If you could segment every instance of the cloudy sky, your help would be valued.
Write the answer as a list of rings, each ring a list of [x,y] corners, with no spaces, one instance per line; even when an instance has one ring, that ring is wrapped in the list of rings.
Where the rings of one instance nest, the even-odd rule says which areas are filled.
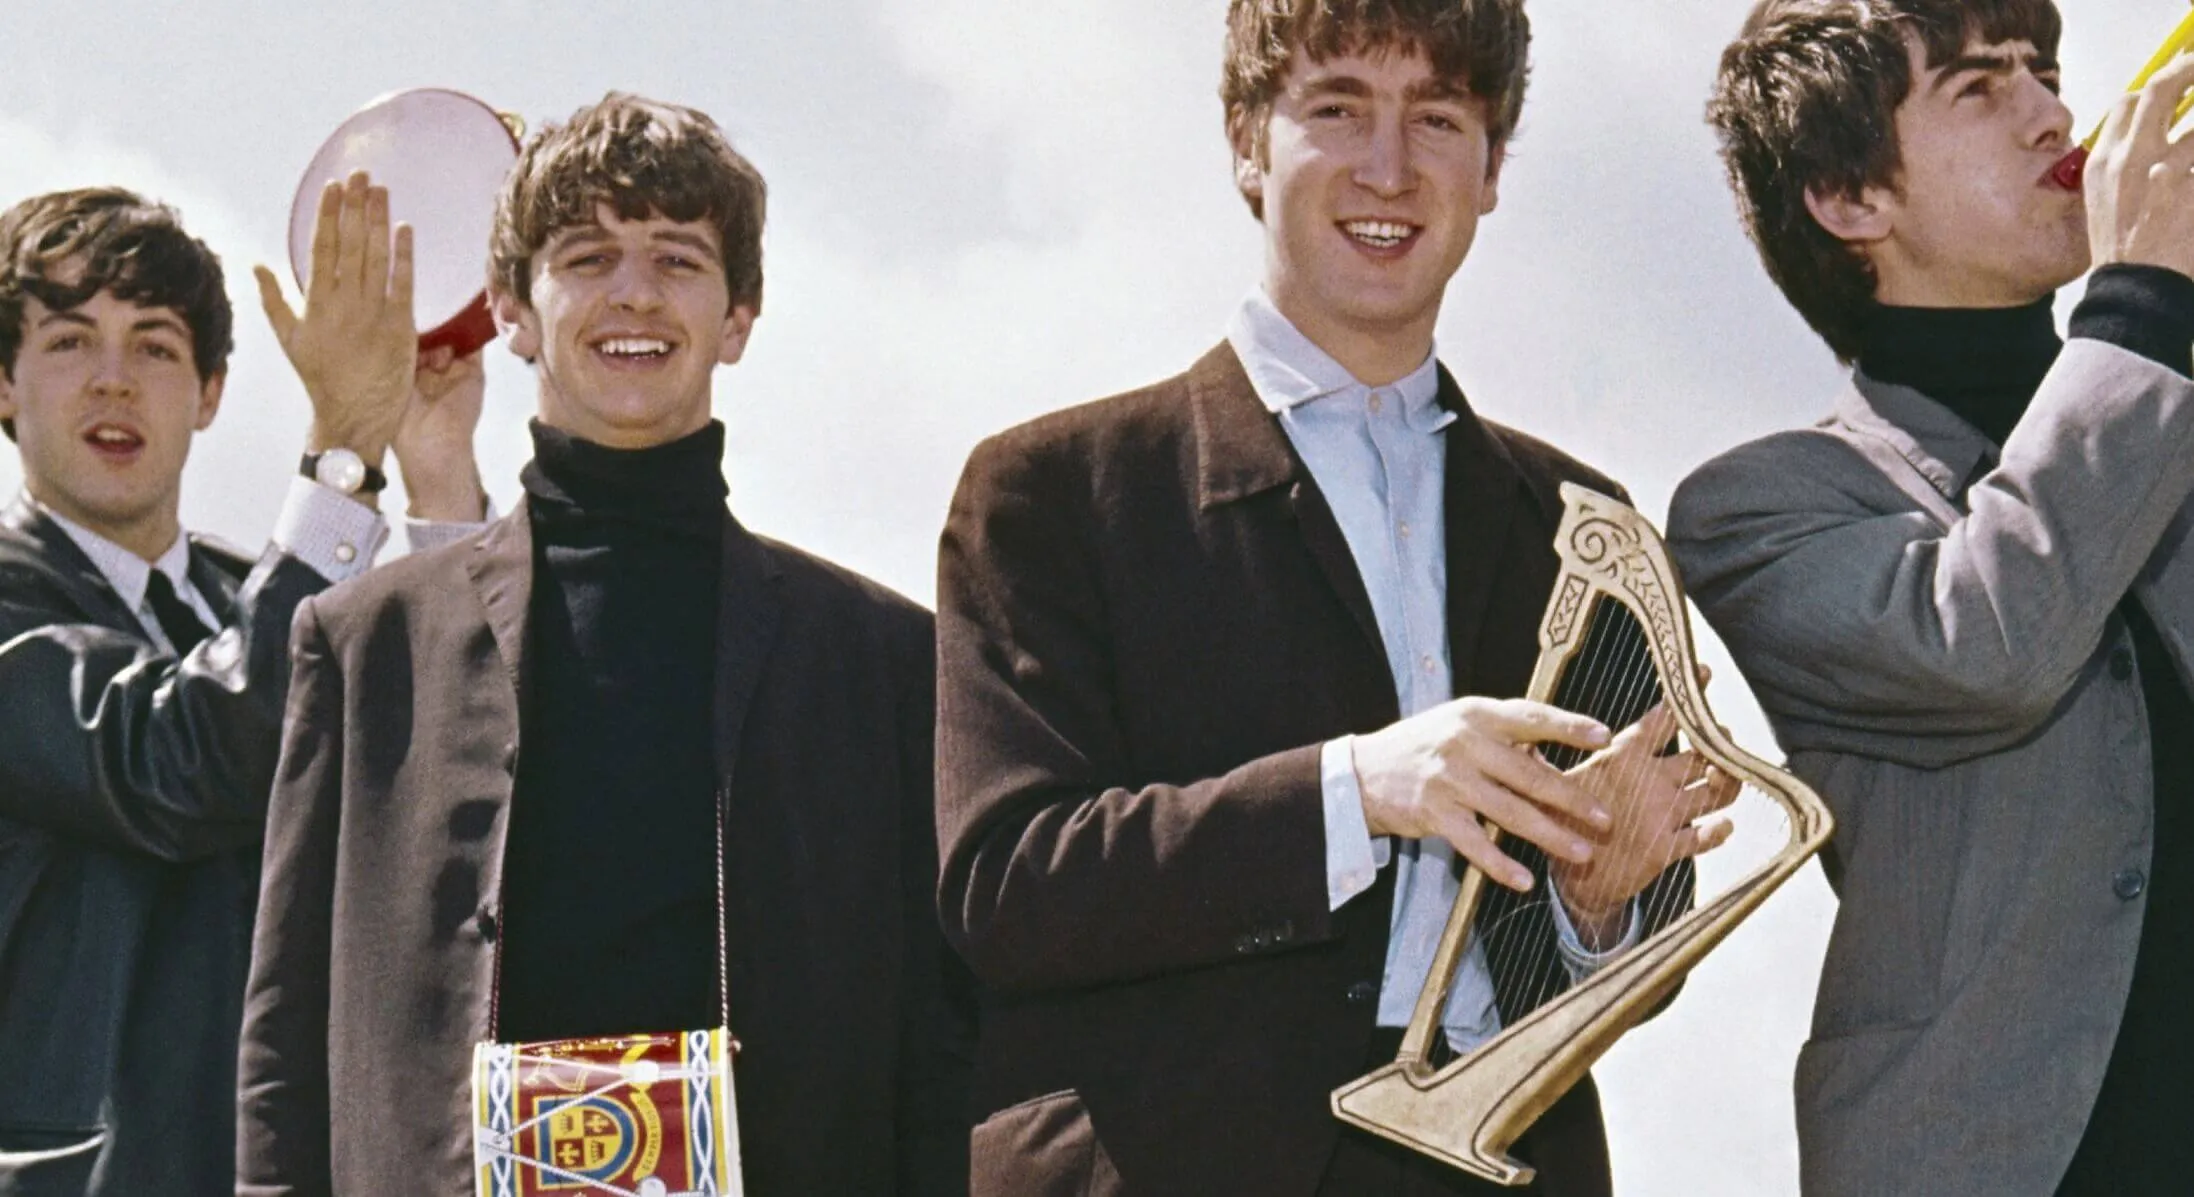
[[[200,441],[186,485],[185,521],[251,544],[263,540],[302,443],[306,404],[259,317],[248,264],[279,262],[296,177],[328,131],[372,96],[428,84],[469,90],[538,124],[619,87],[712,112],[771,182],[767,303],[746,361],[717,375],[734,506],[749,525],[835,557],[927,602],[936,532],[958,468],[978,437],[1041,412],[1174,373],[1213,343],[1261,264],[1256,228],[1231,190],[1215,92],[1224,0],[666,0],[627,10],[560,0],[393,0],[342,6],[252,0],[83,0],[9,6],[10,69],[0,73],[0,203],[61,186],[122,182],[171,201],[229,263],[240,342],[222,418]],[[1536,73],[1497,211],[1448,295],[1439,349],[1481,411],[1558,442],[1624,480],[1656,521],[1684,471],[1723,446],[1820,415],[1840,378],[1833,362],[1772,291],[1739,233],[1700,114],[1719,49],[1740,23],[1748,0],[1534,0]],[[1833,905],[1811,867],[1698,971],[1672,1011],[1632,1035],[1600,1067],[1621,1192],[1648,1197],[1747,1197],[1796,1191],[1788,1083]],[[2080,0],[2064,48],[2068,96],[2084,127],[2182,13],[2183,0]],[[490,488],[507,508],[527,446],[530,376],[494,347],[480,446]],[[1742,740],[1766,746],[1757,715],[1725,667],[1717,704]],[[0,495],[16,488],[15,459],[0,452]]]

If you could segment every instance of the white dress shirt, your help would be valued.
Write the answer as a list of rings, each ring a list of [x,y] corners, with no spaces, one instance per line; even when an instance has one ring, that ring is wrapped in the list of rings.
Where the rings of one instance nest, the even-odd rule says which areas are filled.
[[[380,514],[338,491],[305,477],[293,478],[270,540],[333,583],[364,573],[387,539],[387,524]],[[146,593],[153,570],[166,574],[180,599],[215,633],[226,623],[189,578],[189,540],[182,534],[152,563],[40,503],[36,504],[78,545],[137,619],[148,638],[166,653],[175,651],[154,614]],[[447,543],[476,529],[481,525],[406,520],[414,549]]]
[[[1295,328],[1259,289],[1244,300],[1230,324],[1227,336],[1260,399],[1273,411],[1336,517],[1373,607],[1404,718],[1453,699],[1446,615],[1447,566],[1444,501],[1445,429],[1457,416],[1437,405],[1438,373],[1434,354],[1394,384],[1368,388]],[[1397,870],[1391,931],[1377,1015],[1379,1026],[1407,1025],[1460,886],[1454,851],[1444,839],[1403,840],[1369,835],[1353,760],[1353,736],[1328,742],[1320,758],[1326,824],[1329,900],[1334,910],[1373,886],[1377,870],[1392,864]],[[1496,1034],[1502,1025],[1482,944],[1472,939],[1441,1020],[1451,1045],[1463,1052]],[[1585,950],[1559,901],[1551,899],[1560,955],[1573,975],[1581,977],[1637,941],[1639,929],[1633,908],[1623,941],[1602,954]]]

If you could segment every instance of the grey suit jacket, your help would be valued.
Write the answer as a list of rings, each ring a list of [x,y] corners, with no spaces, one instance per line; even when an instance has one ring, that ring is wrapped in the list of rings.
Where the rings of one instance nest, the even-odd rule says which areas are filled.
[[[1841,901],[1795,1083],[1802,1183],[1809,1194],[2050,1194],[2070,1161],[2100,1087],[2131,981],[2153,836],[2148,730],[2133,651],[2113,609],[2130,589],[2147,608],[2185,674],[2193,621],[2194,384],[2136,355],[2094,340],[2071,341],[2000,456],[1984,436],[1920,393],[1860,377],[1825,422],[1744,445],[1702,467],[1679,487],[1669,519],[1670,543],[1694,599],[1734,654],[1797,773],[1823,793],[1839,823],[1826,864]]]

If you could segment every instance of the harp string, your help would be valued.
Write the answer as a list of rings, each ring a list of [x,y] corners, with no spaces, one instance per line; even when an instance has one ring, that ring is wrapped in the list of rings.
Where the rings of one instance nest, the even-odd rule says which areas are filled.
[[[1597,717],[1618,731],[1634,723],[1664,697],[1664,690],[1641,623],[1622,603],[1601,594],[1590,604],[1585,641],[1574,655],[1556,689],[1556,706]],[[1614,835],[1627,836],[1636,832],[1649,814],[1628,798],[1638,793],[1661,763],[1658,753],[1637,758],[1607,780],[1601,792],[1615,819]],[[1546,910],[1554,899],[1549,891],[1518,901],[1482,932],[1490,945],[1489,963],[1513,978],[1525,952],[1536,952],[1530,938],[1501,934],[1514,919]],[[1663,926],[1686,900],[1680,886],[1653,885],[1639,896],[1638,911],[1643,926]],[[1557,961],[1527,979],[1525,1000],[1534,1007],[1566,988],[1570,980]],[[1582,762],[1587,753],[1559,747],[1546,753],[1550,763],[1565,769]],[[1654,833],[1650,847],[1666,851],[1685,830],[1681,825]],[[1691,737],[1684,736],[1677,747],[1684,747]]]

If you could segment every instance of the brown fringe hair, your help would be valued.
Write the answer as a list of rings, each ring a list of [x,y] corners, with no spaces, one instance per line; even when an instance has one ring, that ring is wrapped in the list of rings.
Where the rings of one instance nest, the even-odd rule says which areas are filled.
[[[731,304],[760,309],[763,283],[761,241],[767,189],[755,166],[733,149],[713,120],[697,110],[612,91],[600,102],[577,111],[565,124],[546,123],[528,140],[499,197],[491,246],[491,275],[499,289],[529,304],[531,259],[557,232],[595,223],[597,204],[608,204],[623,221],[659,217],[678,222],[707,222],[717,230]]]
[[[1903,165],[1893,117],[1914,86],[1906,39],[1916,39],[1930,69],[1950,61],[1975,39],[1987,44],[2027,40],[2045,57],[2055,59],[2061,34],[2061,17],[2051,0],[1760,0],[1723,56],[1706,117],[1720,140],[1721,155],[1746,230],[1775,284],[1843,362],[1856,360],[1862,323],[1873,302],[1878,279],[1862,254],[1824,229],[1806,208],[1807,193],[1854,197],[1867,187],[1896,187]]]

